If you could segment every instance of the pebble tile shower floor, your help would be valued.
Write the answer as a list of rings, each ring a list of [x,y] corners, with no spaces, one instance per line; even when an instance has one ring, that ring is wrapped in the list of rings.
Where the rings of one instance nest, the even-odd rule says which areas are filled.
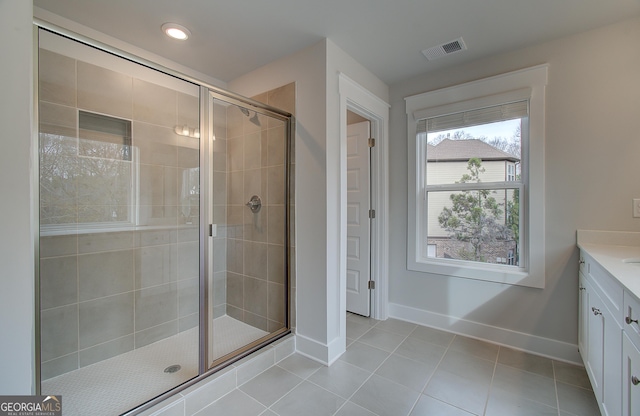
[[[64,416],[110,416],[117,415],[138,405],[145,401],[194,377],[198,370],[198,329],[194,328],[155,343],[42,382],[43,394],[62,395]],[[218,336],[214,337],[213,353],[215,357],[220,357],[267,334],[268,333],[227,316],[222,316],[213,321],[214,331]],[[165,368],[176,364],[181,365],[180,371],[175,372],[165,372]]]

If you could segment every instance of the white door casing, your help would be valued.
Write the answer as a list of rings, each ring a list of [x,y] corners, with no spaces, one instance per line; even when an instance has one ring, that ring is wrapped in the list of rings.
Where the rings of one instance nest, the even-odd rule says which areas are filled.
[[[370,242],[371,229],[369,216],[370,204],[370,149],[368,142],[370,132],[369,121],[365,121],[347,126],[347,239],[346,246],[347,268],[346,275],[347,311],[366,316],[370,316],[370,292],[368,285],[370,278],[371,257]]]
[[[340,103],[338,111],[340,119],[340,151],[339,164],[340,186],[340,241],[339,272],[340,270],[338,300],[333,309],[338,315],[339,335],[331,343],[332,348],[328,362],[331,363],[338,359],[346,350],[346,335],[347,295],[346,284],[347,258],[346,254],[347,236],[347,150],[347,115],[350,110],[370,121],[371,134],[376,140],[375,150],[371,155],[370,169],[371,187],[371,202],[376,211],[376,217],[371,226],[371,264],[370,277],[375,283],[375,289],[370,291],[370,312],[372,319],[385,320],[388,316],[388,230],[389,226],[388,213],[389,208],[388,197],[389,180],[388,175],[388,148],[389,104],[343,73],[339,73],[339,87]]]

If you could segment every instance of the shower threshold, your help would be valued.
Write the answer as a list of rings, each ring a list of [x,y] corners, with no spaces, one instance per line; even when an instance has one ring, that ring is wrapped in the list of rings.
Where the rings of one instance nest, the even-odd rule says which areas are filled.
[[[123,413],[170,389],[191,379],[198,375],[198,328],[196,327],[154,343],[117,356],[44,381],[42,383],[42,394],[62,395],[65,416],[103,415],[110,416]],[[225,315],[213,320],[213,358],[221,357],[268,334],[268,333]],[[180,366],[175,372],[164,370],[173,366]]]

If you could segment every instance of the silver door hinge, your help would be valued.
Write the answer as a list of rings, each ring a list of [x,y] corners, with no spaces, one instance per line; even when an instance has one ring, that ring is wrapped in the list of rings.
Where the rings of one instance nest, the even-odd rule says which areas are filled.
[[[369,217],[370,219],[374,219],[375,217],[375,211],[374,209],[370,209],[369,212]]]
[[[368,289],[373,290],[371,289],[375,289],[375,281],[371,280],[369,281],[368,282]]]
[[[368,141],[368,146],[371,147],[375,147],[375,138],[369,138]]]

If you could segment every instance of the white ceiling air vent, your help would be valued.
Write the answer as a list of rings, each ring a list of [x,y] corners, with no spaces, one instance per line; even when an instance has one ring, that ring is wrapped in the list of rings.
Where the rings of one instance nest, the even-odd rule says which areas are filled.
[[[467,49],[467,48],[461,36],[460,38],[454,40],[440,45],[423,50],[422,52],[429,61],[434,60],[442,57],[448,55],[462,51]]]

